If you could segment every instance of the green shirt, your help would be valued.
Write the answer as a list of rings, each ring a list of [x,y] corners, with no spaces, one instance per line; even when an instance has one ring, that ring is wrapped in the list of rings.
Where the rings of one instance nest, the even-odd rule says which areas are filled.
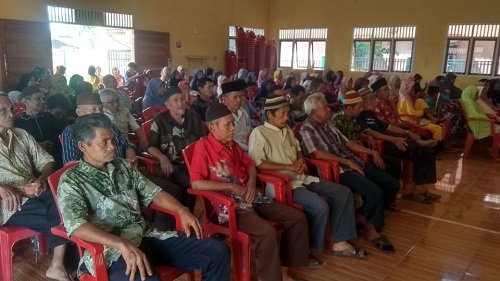
[[[140,206],[147,207],[161,190],[123,159],[118,158],[107,164],[107,172],[100,171],[82,160],[79,165],[66,171],[61,178],[57,193],[57,198],[62,215],[64,225],[69,236],[79,227],[86,223],[90,223],[109,233],[122,237],[139,247],[143,237],[155,237],[163,240],[178,234],[173,231],[161,232],[151,228],[141,215]],[[104,246],[104,257],[107,267],[120,258],[121,254],[117,249],[112,249]],[[84,264],[89,273],[93,274],[94,270],[89,253],[86,251],[79,264]]]
[[[332,121],[332,122],[336,128],[340,130],[342,134],[346,136],[349,140],[359,140],[360,136],[361,136],[362,132],[360,125],[356,122],[356,118],[347,116],[344,111],[341,111],[333,116]]]

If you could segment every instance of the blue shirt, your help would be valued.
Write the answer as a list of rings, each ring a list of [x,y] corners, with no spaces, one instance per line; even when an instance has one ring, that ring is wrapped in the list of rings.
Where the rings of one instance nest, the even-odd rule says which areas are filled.
[[[83,154],[79,149],[75,141],[73,132],[74,128],[74,124],[67,126],[64,130],[62,134],[62,142],[63,148],[62,153],[63,163],[64,165],[71,161],[76,160],[78,161],[82,158]],[[115,144],[115,153],[116,157],[125,158],[127,149],[130,148],[130,144],[117,128],[115,125],[112,126]]]

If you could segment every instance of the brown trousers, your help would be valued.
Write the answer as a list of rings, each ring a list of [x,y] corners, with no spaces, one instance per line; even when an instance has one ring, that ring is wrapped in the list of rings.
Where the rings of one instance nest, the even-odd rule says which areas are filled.
[[[238,228],[248,234],[251,238],[253,251],[255,258],[258,278],[262,281],[271,281],[282,280],[282,275],[281,266],[290,267],[306,266],[308,262],[309,244],[307,219],[303,212],[294,208],[278,202],[265,204],[254,204],[254,211],[241,212],[237,216]],[[279,223],[282,227],[282,233],[279,243],[277,237],[277,230],[270,225],[266,220],[271,220]]]

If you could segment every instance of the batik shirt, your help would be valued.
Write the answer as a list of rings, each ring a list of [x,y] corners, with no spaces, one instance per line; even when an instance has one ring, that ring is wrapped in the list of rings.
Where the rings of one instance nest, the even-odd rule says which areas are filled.
[[[206,180],[229,183],[238,184],[243,186],[247,185],[248,177],[247,169],[248,170],[256,165],[253,161],[239,146],[236,142],[231,141],[226,148],[209,133],[208,137],[204,137],[196,143],[193,154],[194,156],[191,164],[190,177],[190,181],[193,182],[200,180]],[[230,191],[224,191],[224,195],[232,197],[236,202],[235,208],[237,213],[247,211],[253,211],[253,204],[246,203],[243,198]],[[224,205],[220,205],[217,211],[219,223],[223,224],[228,221],[228,213],[227,209]],[[270,203],[271,200],[257,193],[254,203]]]
[[[341,111],[333,116],[332,121],[333,125],[344,135],[350,140],[359,140],[360,137],[362,132],[361,128],[357,122],[356,124],[356,118],[347,116],[344,111]]]
[[[165,111],[159,114],[153,119],[148,140],[148,147],[154,147],[159,149],[163,154],[167,156],[172,164],[177,167],[184,167],[185,165],[184,159],[182,154],[182,150],[192,143],[198,140],[202,137],[206,135],[206,128],[202,123],[199,116],[192,110],[186,110],[186,111],[180,124],[172,118],[169,111]]]
[[[0,137],[0,184],[9,185],[15,187],[14,191],[24,197],[24,185],[35,181],[34,172],[41,173],[46,165],[54,160],[36,141],[29,133],[22,129],[18,128],[7,129],[8,143],[5,143]],[[7,210],[4,200],[0,200],[1,210],[0,225],[2,225],[17,211],[11,212]],[[29,199],[22,197],[22,205]]]
[[[115,160],[106,164],[106,172],[100,171],[82,160],[79,165],[66,171],[61,178],[57,192],[57,198],[63,219],[64,226],[69,236],[79,227],[85,223],[89,223],[107,232],[129,241],[139,247],[143,237],[153,237],[164,240],[177,235],[176,231],[159,231],[151,227],[141,215],[140,206],[147,207],[161,190],[160,188],[151,182],[125,160],[117,157]],[[122,256],[118,250],[104,246],[104,260],[108,268]],[[85,269],[93,275],[94,271],[92,260],[89,254],[86,250],[80,261],[80,270]]]
[[[394,124],[402,122],[402,120],[400,119],[395,107],[388,101],[379,99],[377,99],[376,102],[375,112],[375,116],[379,119],[385,122],[390,124]]]

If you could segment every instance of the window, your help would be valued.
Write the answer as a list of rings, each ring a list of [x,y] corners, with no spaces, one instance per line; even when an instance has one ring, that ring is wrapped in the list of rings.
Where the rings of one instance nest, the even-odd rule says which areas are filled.
[[[229,26],[229,50],[236,52],[236,30],[235,26]],[[256,36],[260,35],[263,36],[265,35],[264,29],[252,28],[243,27],[244,31],[253,31]]]
[[[498,58],[500,34],[500,24],[493,24],[481,25],[449,25],[445,63],[444,68],[444,72],[452,72],[461,74],[482,75],[500,75],[500,63]]]
[[[401,27],[378,27],[354,28],[352,59],[351,60],[351,71],[361,71],[363,72],[375,70],[385,72],[411,72],[414,41],[416,29],[415,26]]]
[[[325,65],[326,46],[327,32],[327,28],[317,28],[315,29],[283,29],[279,30],[279,39],[280,44],[279,67],[288,67],[296,69],[324,69]]]

